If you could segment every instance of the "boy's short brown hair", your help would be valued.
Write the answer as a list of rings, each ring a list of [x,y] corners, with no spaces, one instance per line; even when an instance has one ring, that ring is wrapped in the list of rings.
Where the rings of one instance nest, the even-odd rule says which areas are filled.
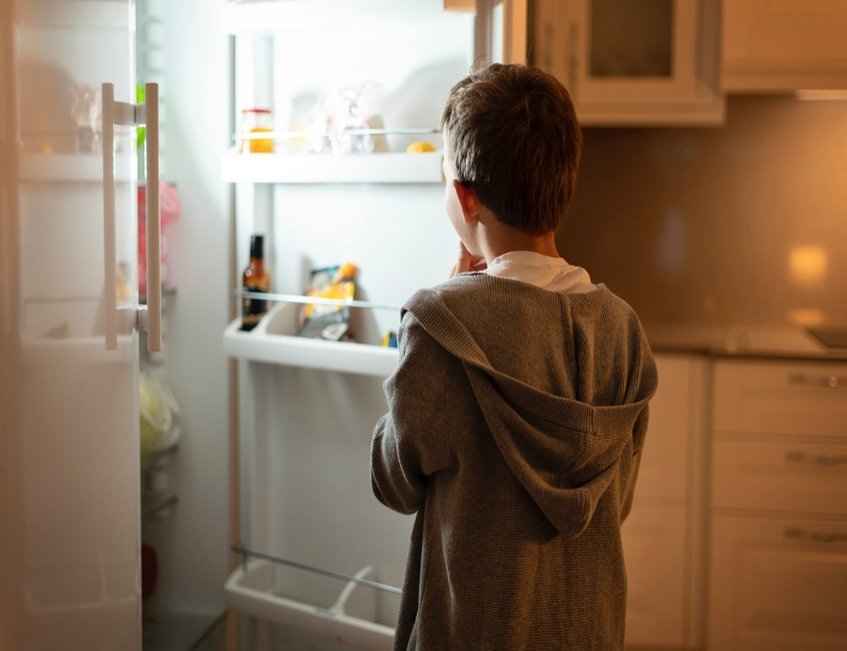
[[[514,64],[493,64],[473,71],[451,89],[442,113],[441,124],[448,154],[458,181],[474,189],[480,200],[503,222],[524,232],[538,235],[553,231],[557,228],[574,189],[582,143],[582,134],[569,93],[563,85],[551,75],[537,68]]]

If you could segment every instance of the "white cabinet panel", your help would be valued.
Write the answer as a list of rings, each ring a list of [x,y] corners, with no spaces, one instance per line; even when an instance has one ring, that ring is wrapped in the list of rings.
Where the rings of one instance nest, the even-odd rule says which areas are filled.
[[[581,121],[589,125],[625,125],[715,124],[723,121],[724,101],[718,90],[719,44],[719,5],[712,0],[537,0],[531,6],[528,51],[532,63],[554,74],[565,83],[572,95]]]
[[[712,565],[710,573],[710,619],[708,648],[723,651],[743,650],[750,651],[831,651],[847,649],[847,522],[753,518],[714,517],[712,532]]]
[[[728,507],[836,514],[847,513],[847,445],[817,445],[755,441],[716,441],[713,448],[712,507]]]
[[[742,91],[769,91],[820,88],[847,88],[847,3],[837,0],[723,0],[722,85],[725,90]]]
[[[687,493],[686,480],[690,453],[689,428],[691,373],[691,360],[682,356],[660,356],[657,360],[659,375],[659,384],[655,395],[650,404],[648,432],[643,451],[635,495],[671,499],[683,500]]]
[[[685,602],[684,569],[686,558],[685,523],[686,507],[655,507],[638,504],[622,527],[622,532],[628,581],[626,632],[626,643],[632,645],[655,645],[680,646],[684,638],[684,608]]]
[[[782,434],[806,437],[847,437],[847,365],[829,363],[727,362],[715,365],[714,430],[722,432],[741,432],[763,434]]]
[[[650,418],[632,510],[622,529],[628,582],[626,644],[642,647],[702,648],[703,639],[702,595],[704,591],[705,492],[703,478],[705,465],[706,361],[698,356],[660,354],[656,358],[659,380],[658,390],[650,405]]]
[[[847,366],[837,363],[735,360],[715,363],[712,456],[711,520],[708,648],[724,650],[830,650],[847,648],[847,475],[847,431]]]

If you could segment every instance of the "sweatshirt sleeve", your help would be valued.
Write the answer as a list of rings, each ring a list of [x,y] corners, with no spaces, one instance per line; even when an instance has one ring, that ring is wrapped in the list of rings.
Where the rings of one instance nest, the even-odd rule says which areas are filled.
[[[426,333],[410,312],[405,312],[398,335],[398,342],[400,358],[398,368],[384,384],[389,410],[376,424],[371,445],[371,476],[373,491],[378,500],[388,507],[405,514],[416,512],[423,503],[429,475],[449,467],[451,456],[449,434],[451,395],[448,382],[451,374],[448,366],[459,364]],[[457,368],[452,371],[454,379]]]
[[[648,421],[649,407],[645,406],[638,418],[633,429],[633,454],[621,501],[621,521],[623,522],[628,516],[631,510],[634,496],[634,491],[640,466],[643,446]]]

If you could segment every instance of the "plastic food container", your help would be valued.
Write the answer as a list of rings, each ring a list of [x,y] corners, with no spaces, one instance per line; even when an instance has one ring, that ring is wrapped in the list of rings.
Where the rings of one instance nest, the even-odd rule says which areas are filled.
[[[240,131],[242,135],[240,149],[241,153],[270,153],[274,151],[273,139],[271,135],[273,128],[272,110],[264,108],[249,108],[242,110],[241,127]],[[269,137],[256,137],[261,134],[268,134]]]

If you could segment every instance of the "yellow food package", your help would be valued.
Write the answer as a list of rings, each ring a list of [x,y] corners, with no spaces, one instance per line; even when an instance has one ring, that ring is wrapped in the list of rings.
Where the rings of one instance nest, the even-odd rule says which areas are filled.
[[[309,286],[306,291],[307,296],[331,299],[342,303],[307,303],[303,310],[298,335],[309,338],[318,338],[336,341],[349,338],[350,307],[344,303],[354,300],[356,289],[355,276],[357,272],[356,264],[348,262],[341,265],[319,268],[312,271]]]

